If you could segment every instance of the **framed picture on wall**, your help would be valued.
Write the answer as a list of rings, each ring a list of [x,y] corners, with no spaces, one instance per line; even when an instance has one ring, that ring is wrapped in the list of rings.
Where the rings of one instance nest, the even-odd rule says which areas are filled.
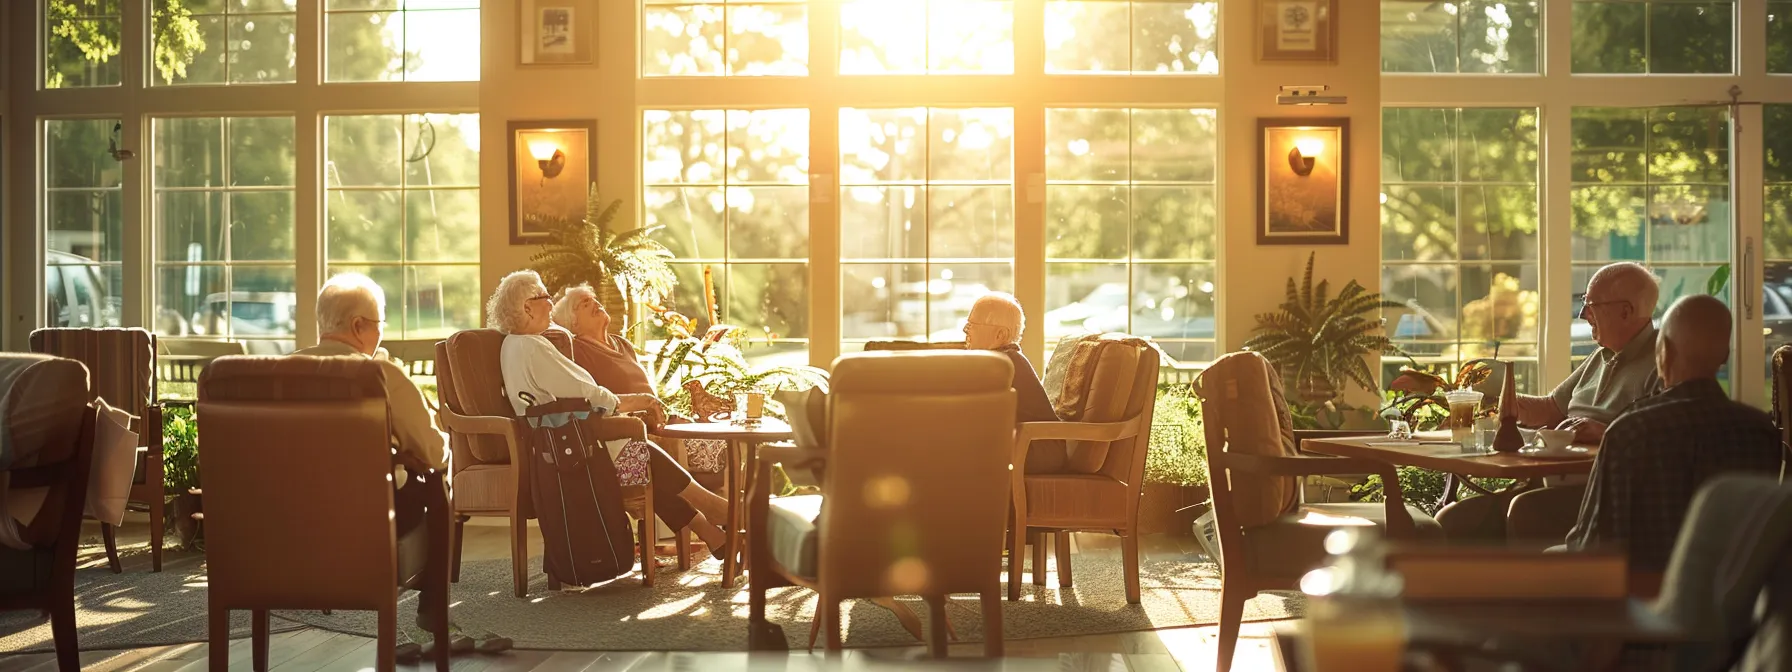
[[[522,65],[568,64],[592,64],[595,51],[595,25],[596,0],[520,0],[518,21],[519,31],[519,58]]]
[[[511,140],[510,181],[510,242],[514,245],[542,243],[549,235],[542,219],[556,217],[578,220],[584,217],[588,190],[595,180],[592,158],[596,153],[596,120],[526,121],[509,121],[507,134]]]
[[[1348,218],[1348,118],[1267,118],[1258,120],[1259,149],[1257,212],[1257,240],[1258,244],[1347,244],[1349,239]]]
[[[1256,0],[1258,55],[1260,61],[1306,61],[1335,62],[1337,57],[1336,0]]]

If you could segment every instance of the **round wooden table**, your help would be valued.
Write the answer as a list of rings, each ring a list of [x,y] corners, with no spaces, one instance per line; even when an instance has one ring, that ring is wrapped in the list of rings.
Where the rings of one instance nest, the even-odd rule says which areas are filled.
[[[733,588],[743,560],[746,556],[741,533],[744,526],[745,499],[751,475],[757,472],[757,445],[792,439],[792,432],[788,423],[769,417],[750,427],[724,422],[669,424],[653,432],[657,436],[681,439],[705,439],[726,441],[728,448],[726,471],[726,495],[728,504],[727,541],[729,551],[724,561],[722,584],[724,588]],[[748,478],[742,478],[743,469]]]

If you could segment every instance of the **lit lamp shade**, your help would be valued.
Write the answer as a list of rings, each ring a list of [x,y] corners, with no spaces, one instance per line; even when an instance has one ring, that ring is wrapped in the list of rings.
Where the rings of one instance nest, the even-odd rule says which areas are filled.
[[[1316,160],[1324,151],[1324,141],[1314,137],[1303,137],[1296,140],[1288,156],[1291,168],[1297,175],[1306,176],[1311,173],[1316,164]]]
[[[566,158],[564,154],[552,139],[543,138],[527,140],[526,144],[532,158],[537,161],[543,177],[551,179],[556,176],[563,170]]]

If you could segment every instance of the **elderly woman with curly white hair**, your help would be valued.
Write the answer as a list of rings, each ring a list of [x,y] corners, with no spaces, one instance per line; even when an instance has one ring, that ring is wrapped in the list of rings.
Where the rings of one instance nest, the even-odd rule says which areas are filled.
[[[586,399],[597,414],[625,413],[642,410],[664,413],[660,401],[651,394],[616,394],[597,384],[590,374],[567,357],[542,334],[550,328],[553,299],[537,272],[524,270],[505,275],[487,304],[489,325],[507,335],[499,352],[504,387],[516,413],[523,416],[528,406],[522,395],[527,394],[540,404],[562,399]],[[706,543],[718,559],[726,555],[724,532],[710,521],[726,519],[726,501],[693,481],[689,473],[659,447],[648,443],[648,449],[655,510],[660,520],[674,530],[688,528]],[[608,446],[614,459],[627,442],[617,441]]]

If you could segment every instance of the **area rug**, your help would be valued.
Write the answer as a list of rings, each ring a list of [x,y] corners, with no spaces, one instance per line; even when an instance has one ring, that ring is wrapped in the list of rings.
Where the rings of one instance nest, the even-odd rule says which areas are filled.
[[[743,581],[730,591],[719,587],[720,563],[712,559],[687,571],[661,570],[657,587],[645,590],[634,575],[580,591],[548,591],[536,556],[531,562],[533,580],[528,598],[512,597],[508,559],[465,562],[461,582],[453,586],[453,617],[461,626],[508,635],[521,649],[594,650],[744,651],[749,599]],[[1024,584],[1021,602],[1004,602],[1004,639],[1023,639],[1134,631],[1216,623],[1220,589],[1217,568],[1195,553],[1148,559],[1141,568],[1142,605],[1127,605],[1118,552],[1092,549],[1076,553],[1073,588],[1058,589],[1054,572],[1045,587]],[[145,547],[123,548],[126,572],[114,575],[105,567],[103,550],[97,545],[82,548],[82,568],[77,575],[77,620],[82,650],[119,649],[206,641],[206,585],[202,553],[167,552],[162,573],[148,572],[149,558]],[[888,610],[864,601],[847,603],[843,617],[846,646],[861,647],[917,645]],[[805,589],[785,588],[773,591],[768,606],[770,620],[782,626],[792,648],[806,647],[817,599]],[[0,651],[27,653],[54,651],[50,623],[29,612],[0,612]],[[276,612],[273,628],[277,633],[309,626],[372,638],[376,627],[372,612]],[[1246,604],[1246,621],[1298,617],[1304,604],[1298,594],[1264,593]],[[977,599],[962,594],[952,599],[947,614],[960,642],[981,642],[982,626]],[[415,592],[401,595],[400,622],[411,622],[415,614]],[[232,637],[247,637],[249,626],[246,611],[233,614]],[[912,598],[902,600],[925,622],[928,612],[923,602]]]
[[[729,591],[720,587],[720,563],[712,560],[685,572],[662,571],[653,590],[641,587],[638,577],[630,576],[580,591],[548,591],[536,557],[531,560],[533,578],[527,598],[513,597],[507,559],[464,563],[461,582],[453,587],[453,615],[458,624],[511,637],[518,649],[607,650],[737,651],[745,649],[749,596],[743,584]],[[1049,575],[1046,588],[1025,583],[1020,602],[1004,602],[1003,639],[1048,638],[1217,623],[1221,591],[1217,567],[1200,556],[1149,561],[1141,567],[1142,605],[1126,604],[1119,552],[1087,551],[1075,555],[1073,587],[1057,589],[1055,572]],[[890,611],[864,600],[846,604],[842,621],[846,647],[867,647],[917,644]],[[817,600],[813,592],[795,587],[773,590],[768,600],[768,618],[782,627],[792,648],[806,647]],[[372,612],[274,612],[281,619],[334,631],[372,637],[376,623]],[[1298,594],[1266,593],[1246,604],[1245,621],[1299,617],[1304,604]],[[982,624],[978,600],[969,594],[952,597],[946,613],[961,642],[982,641]],[[401,623],[415,618],[415,598],[406,596],[400,606]],[[900,599],[925,622],[929,611],[919,598]]]
[[[79,550],[76,580],[76,619],[81,650],[103,650],[179,644],[208,640],[206,584],[203,553],[166,550],[163,572],[151,572],[151,560],[146,543],[120,548],[123,574],[113,574],[106,565],[103,547],[96,537]],[[0,612],[0,652],[31,653],[55,651],[50,621],[34,612]],[[248,612],[236,612],[232,619],[232,637],[248,637],[250,626]],[[271,625],[276,632],[298,629],[304,626],[277,620]]]

